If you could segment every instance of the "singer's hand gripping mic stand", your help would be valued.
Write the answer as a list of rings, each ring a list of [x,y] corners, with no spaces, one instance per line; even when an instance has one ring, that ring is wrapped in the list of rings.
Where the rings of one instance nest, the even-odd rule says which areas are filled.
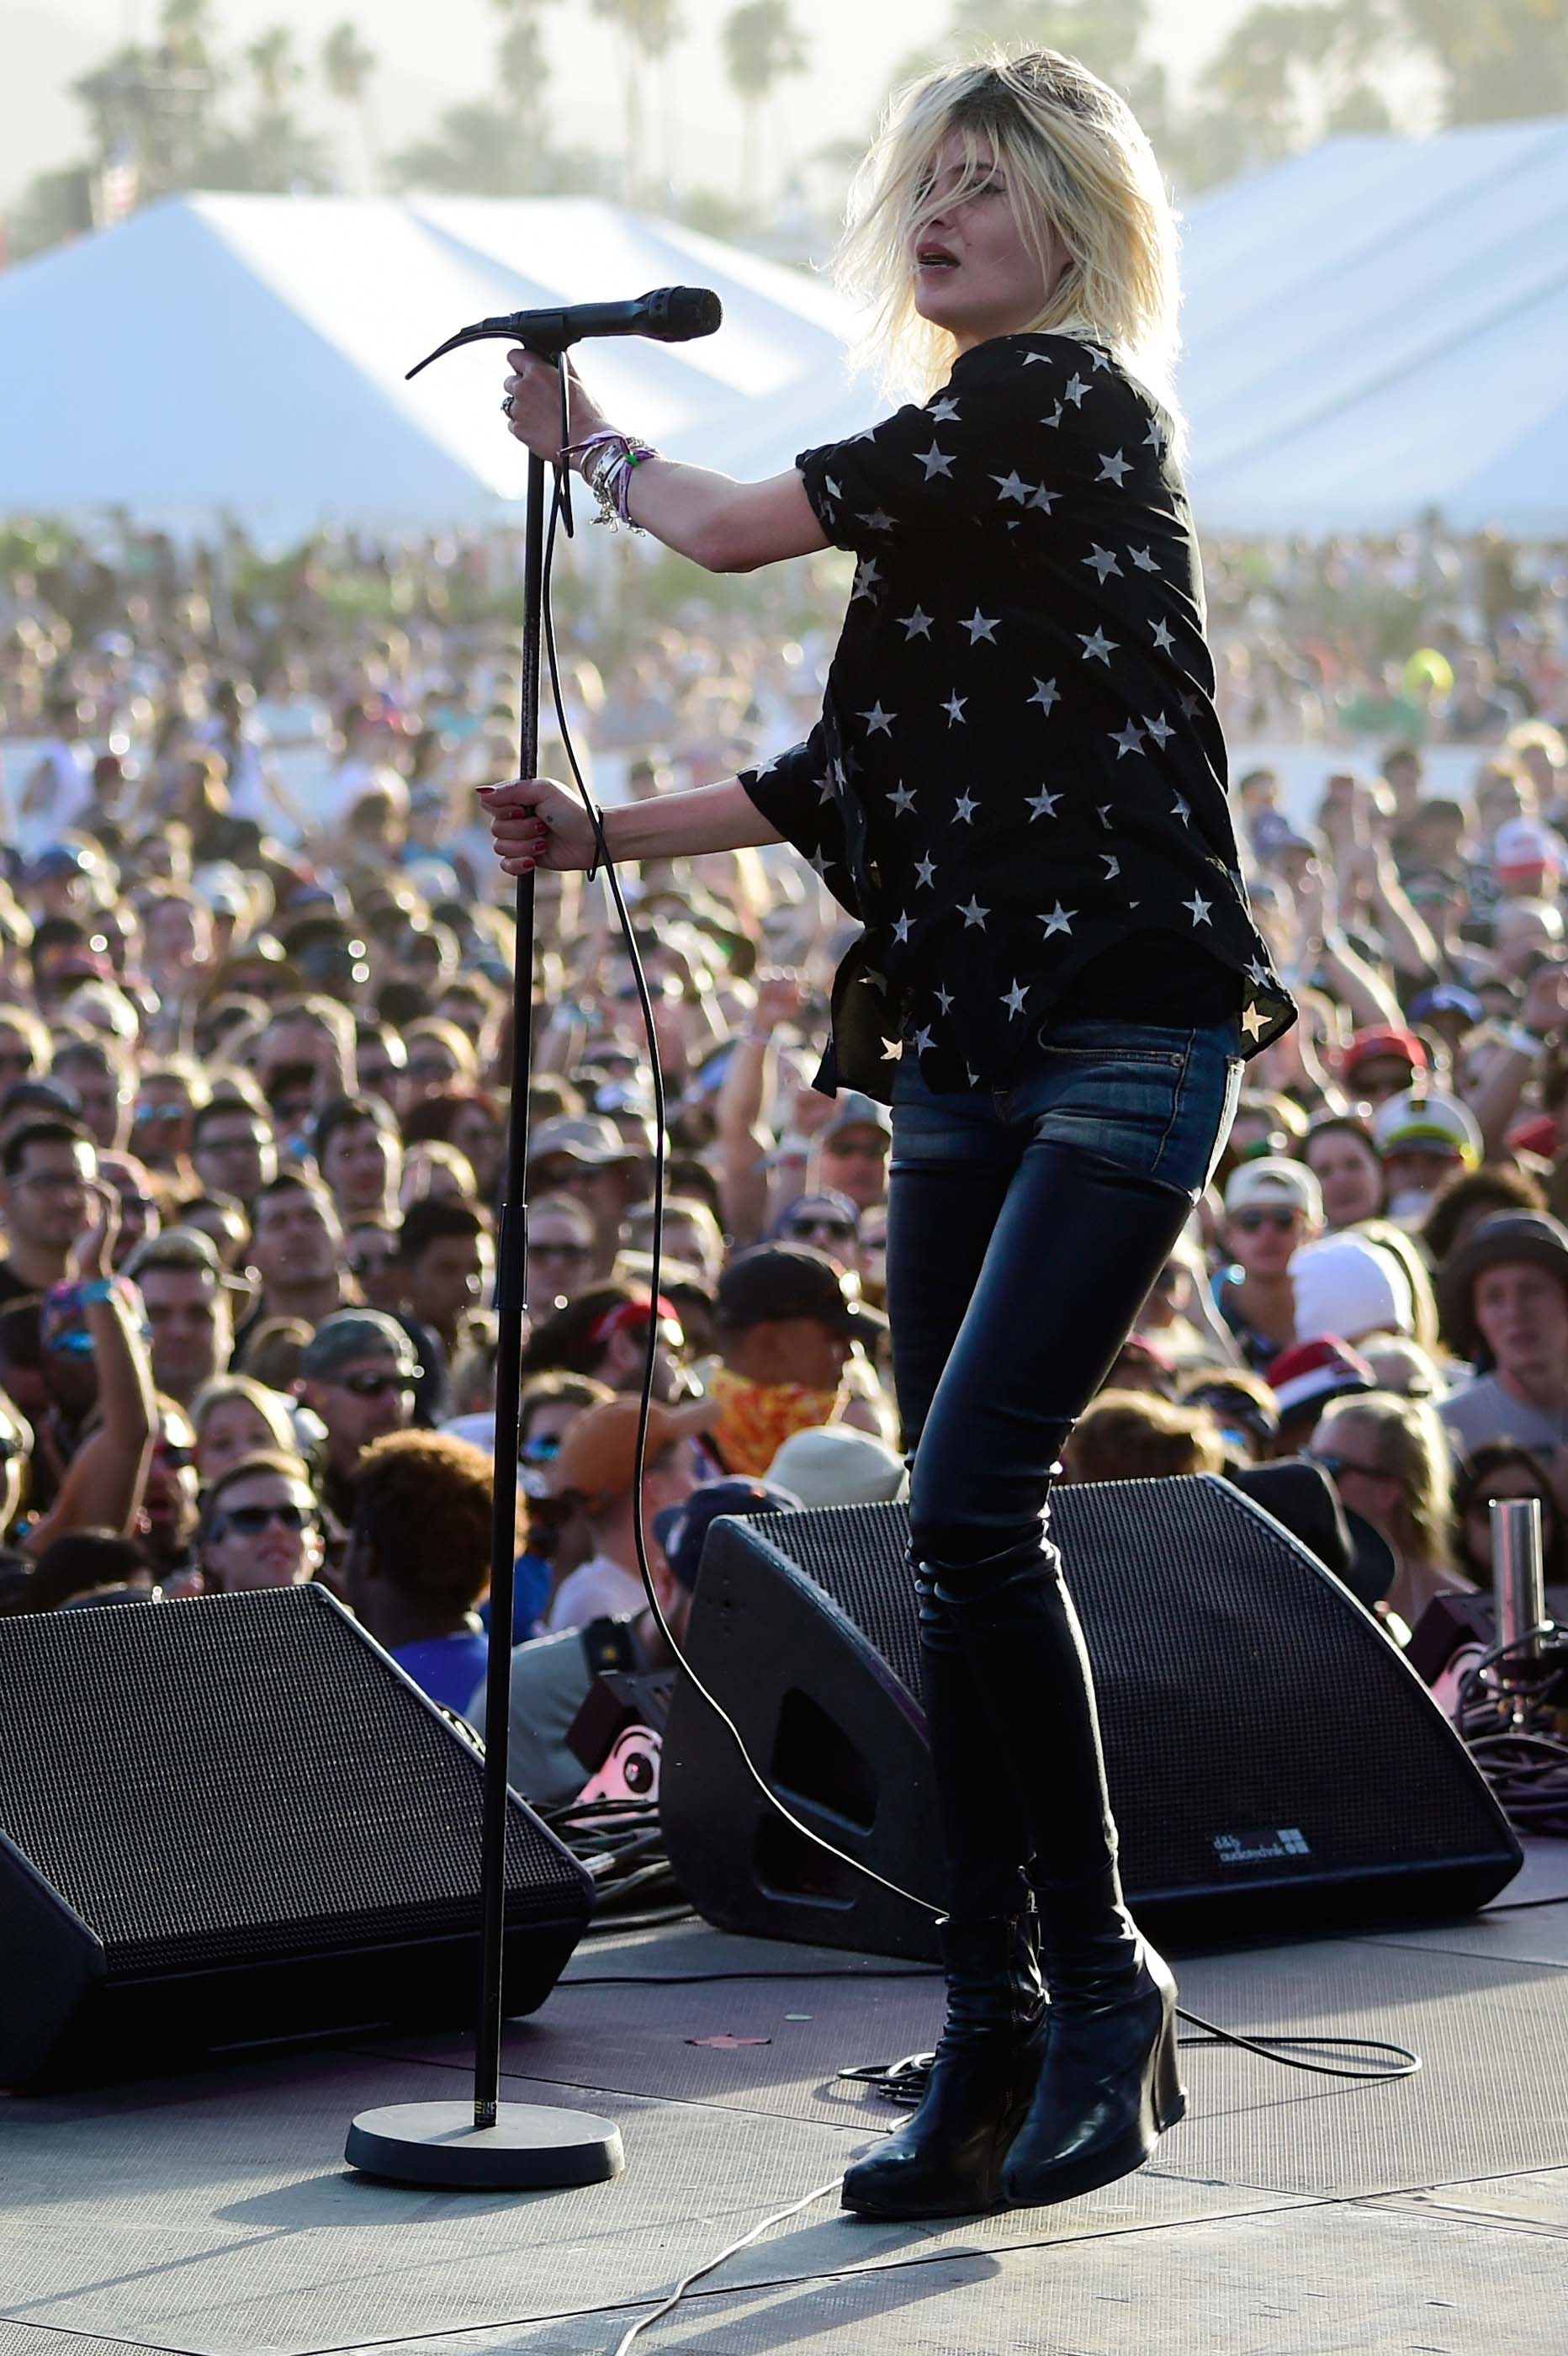
[[[532,870],[517,879],[511,1087],[507,1174],[497,1241],[497,1378],[481,1871],[481,1971],[474,2101],[396,2105],[361,2114],[350,2129],[345,2154],[348,2163],[378,2177],[450,2189],[545,2189],[600,2182],[618,2174],[624,2162],[620,2131],[612,2120],[591,2113],[499,2102],[507,1863],[507,1823],[522,1323],[526,1306],[526,1194],[534,958],[535,879]],[[519,776],[537,776],[547,479],[545,461],[530,452],[528,469]],[[592,315],[583,312],[533,313],[485,320],[459,333],[412,370],[468,342],[503,337],[561,365],[562,445],[570,439],[564,354]],[[648,311],[664,298],[652,295],[618,312]]]

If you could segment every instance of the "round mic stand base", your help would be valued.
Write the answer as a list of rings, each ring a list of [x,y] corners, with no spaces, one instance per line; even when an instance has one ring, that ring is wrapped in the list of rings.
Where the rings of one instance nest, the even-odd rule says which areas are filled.
[[[624,2163],[621,2134],[613,2120],[585,2111],[522,2104],[498,2103],[495,2126],[477,2127],[473,2099],[392,2105],[360,2113],[349,2129],[345,2154],[347,2163],[366,2174],[391,2181],[445,2190],[536,2190],[579,2187],[608,2180],[621,2173]]]

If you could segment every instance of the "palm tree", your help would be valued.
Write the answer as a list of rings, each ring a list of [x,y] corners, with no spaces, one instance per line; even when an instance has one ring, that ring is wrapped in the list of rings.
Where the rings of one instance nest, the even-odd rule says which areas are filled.
[[[686,30],[676,0],[592,0],[594,13],[623,30],[627,39],[623,64],[624,124],[624,145],[622,177],[624,198],[633,202],[647,178],[642,73],[664,60]]]
[[[721,37],[727,77],[741,102],[743,140],[753,192],[762,174],[763,122],[770,120],[775,173],[783,169],[782,144],[777,121],[770,109],[783,80],[806,70],[809,49],[793,17],[790,0],[746,0],[724,20]]]
[[[246,50],[246,59],[256,83],[261,108],[268,112],[283,112],[290,95],[304,79],[304,69],[297,58],[293,32],[281,23],[267,29]]]
[[[346,19],[336,25],[321,42],[320,70],[331,96],[356,114],[363,169],[360,177],[368,186],[379,179],[376,142],[368,91],[379,63],[375,53],[360,37],[352,22]]]

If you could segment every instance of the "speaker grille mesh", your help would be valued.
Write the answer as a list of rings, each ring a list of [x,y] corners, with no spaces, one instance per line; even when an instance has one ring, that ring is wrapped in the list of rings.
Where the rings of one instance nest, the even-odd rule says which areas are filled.
[[[1497,1849],[1500,1826],[1488,1794],[1406,1665],[1309,1553],[1223,1482],[1207,1478],[1064,1487],[1053,1493],[1051,1523],[1092,1655],[1129,1880],[1147,1890],[1217,1868],[1243,1878],[1264,1859],[1248,1856],[1254,1833],[1302,1835],[1308,1852],[1287,1860],[1301,1869],[1331,1857],[1336,1869],[1395,1858],[1406,1865]],[[904,1505],[874,1505],[752,1518],[753,1543],[785,1558],[833,1598],[917,1699],[922,1689]],[[1027,1762],[1030,1729],[1016,1729],[1012,1751]],[[1291,1825],[1280,1826],[1281,1793],[1293,1794]]]
[[[11,1723],[28,1727],[27,1740],[0,1742],[0,1827],[105,1943],[111,1976],[170,1964],[230,1964],[377,1941],[471,1932],[477,1920],[481,1763],[321,1589],[306,1589],[0,1620],[0,1688]],[[522,1922],[580,1901],[578,1869],[525,1810],[513,1807],[508,1836],[508,1919]]]

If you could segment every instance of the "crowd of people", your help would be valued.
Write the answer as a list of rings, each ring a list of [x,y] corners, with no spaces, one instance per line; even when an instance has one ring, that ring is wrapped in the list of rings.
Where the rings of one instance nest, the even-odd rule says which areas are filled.
[[[0,1610],[78,1609],[325,1581],[433,1699],[481,1724],[495,1423],[496,1214],[507,1158],[514,921],[473,787],[513,774],[516,712],[506,551],[455,542],[386,567],[397,617],[342,596],[320,554],[268,569],[137,539],[116,560],[61,537],[12,547],[0,575],[0,712],[8,862],[0,891]],[[1525,551],[1412,541],[1212,552],[1213,630],[1232,735],[1286,731],[1322,744],[1317,806],[1293,806],[1276,772],[1238,762],[1232,789],[1257,921],[1301,1008],[1298,1024],[1255,1061],[1214,1181],[1066,1451],[1067,1478],[1109,1480],[1307,1463],[1331,1505],[1317,1548],[1402,1644],[1439,1594],[1488,1581],[1492,1499],[1540,1497],[1550,1579],[1568,1562],[1568,576]],[[812,1090],[832,974],[852,929],[809,866],[785,847],[645,867],[624,878],[670,1110],[660,1278],[653,1289],[655,1091],[638,982],[602,879],[539,874],[513,1708],[517,1783],[541,1802],[570,1799],[585,1777],[565,1737],[599,1664],[661,1665],[666,1643],[637,1572],[640,1534],[666,1622],[679,1638],[713,1515],[892,1499],[904,1477],[883,1294],[891,1116],[873,1096]],[[570,616],[564,706],[585,770],[615,798],[710,781],[809,724],[842,583],[831,560],[751,604],[680,604],[622,641],[608,591]],[[638,1522],[635,1401],[651,1338],[656,1391]],[[1467,748],[1464,790],[1431,786],[1433,745]]]

